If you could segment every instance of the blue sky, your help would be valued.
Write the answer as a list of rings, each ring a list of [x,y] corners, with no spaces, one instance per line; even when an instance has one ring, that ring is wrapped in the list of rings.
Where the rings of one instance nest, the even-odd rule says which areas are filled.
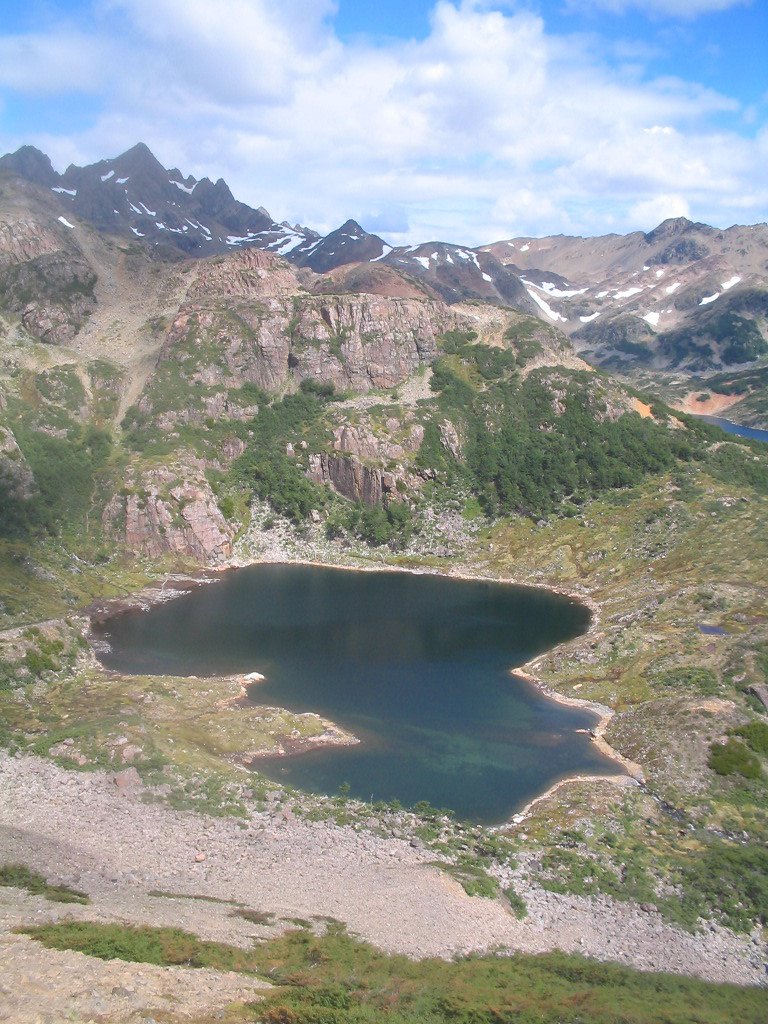
[[[381,0],[88,0],[0,0],[0,152],[30,141],[49,153],[57,167],[114,156],[141,138],[165,164],[199,176],[224,176],[240,199],[269,208],[274,216],[329,230],[351,215],[396,243],[436,238],[474,243],[521,234],[592,233],[651,228],[665,216],[682,214],[723,226],[768,220],[768,3],[754,0]]]

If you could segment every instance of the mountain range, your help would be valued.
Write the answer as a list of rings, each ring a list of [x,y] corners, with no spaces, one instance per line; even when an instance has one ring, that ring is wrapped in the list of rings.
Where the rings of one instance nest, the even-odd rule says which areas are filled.
[[[0,178],[28,183],[47,193],[60,211],[56,219],[65,228],[78,219],[110,237],[131,239],[163,261],[213,257],[257,248],[281,257],[296,268],[312,272],[312,290],[423,297],[452,304],[470,301],[506,307],[537,316],[570,338],[575,350],[593,364],[624,372],[670,369],[704,373],[751,364],[768,352],[768,225],[735,226],[722,230],[682,218],[668,219],[648,233],[614,234],[589,238],[565,236],[511,238],[476,247],[433,241],[407,246],[392,246],[351,219],[324,236],[308,227],[276,222],[264,207],[254,209],[236,200],[224,180],[199,179],[164,167],[141,142],[118,157],[56,173],[48,157],[30,145],[0,158]]]

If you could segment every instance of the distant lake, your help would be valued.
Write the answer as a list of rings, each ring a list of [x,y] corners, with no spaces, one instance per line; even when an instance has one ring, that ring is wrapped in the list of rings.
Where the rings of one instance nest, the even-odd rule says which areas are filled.
[[[534,687],[510,676],[509,669],[587,630],[590,612],[580,603],[546,590],[404,572],[355,572],[311,566],[265,564],[229,571],[218,581],[145,612],[132,611],[110,620],[100,633],[112,646],[101,658],[107,666],[129,673],[203,675],[261,672],[267,679],[250,690],[253,702],[321,714],[354,733],[363,742],[353,747],[332,747],[258,761],[256,768],[277,782],[331,795],[347,782],[354,797],[414,804],[421,800],[454,810],[461,819],[498,824],[558,779],[571,774],[619,774],[622,770],[576,730],[593,728],[597,715],[548,700]]]
[[[768,443],[768,430],[754,428],[735,423],[723,418],[711,416],[702,416],[701,419],[708,423],[718,426],[726,432],[743,437]]]

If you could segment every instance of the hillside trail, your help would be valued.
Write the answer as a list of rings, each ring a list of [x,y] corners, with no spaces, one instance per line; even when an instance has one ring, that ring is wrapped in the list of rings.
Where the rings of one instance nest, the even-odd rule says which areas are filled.
[[[103,359],[118,365],[125,374],[115,421],[119,425],[127,411],[138,399],[157,363],[163,343],[163,332],[153,327],[152,322],[172,317],[176,314],[197,274],[195,266],[152,262],[142,259],[113,243],[94,240],[86,230],[76,228],[78,245],[98,278],[94,288],[98,306],[71,345],[72,350],[85,359]]]

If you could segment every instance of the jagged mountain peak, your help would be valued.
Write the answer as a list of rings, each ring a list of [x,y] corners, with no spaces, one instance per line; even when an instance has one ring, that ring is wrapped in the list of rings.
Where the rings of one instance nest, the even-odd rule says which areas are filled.
[[[32,145],[23,145],[16,152],[0,157],[0,172],[4,171],[16,174],[28,181],[48,187],[55,183],[57,175],[48,156]]]
[[[326,235],[315,240],[308,239],[306,243],[297,247],[289,256],[293,261],[318,273],[324,273],[350,263],[367,262],[381,258],[393,248],[377,235],[369,233],[355,219],[348,219],[338,228]]]

